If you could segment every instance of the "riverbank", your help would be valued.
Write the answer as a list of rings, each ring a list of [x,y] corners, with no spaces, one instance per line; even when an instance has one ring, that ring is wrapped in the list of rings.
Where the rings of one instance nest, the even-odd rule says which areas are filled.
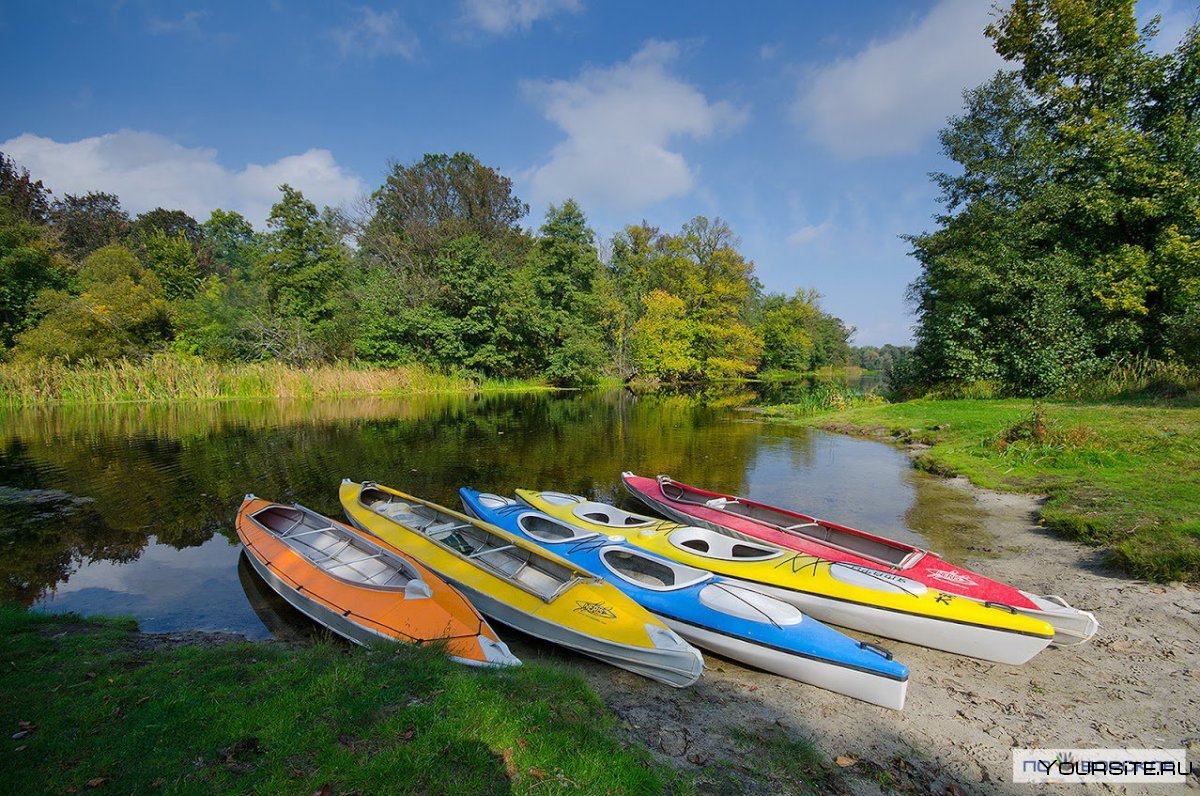
[[[1059,594],[1075,606],[1095,612],[1101,626],[1098,636],[1080,646],[1047,649],[1023,666],[1013,666],[980,661],[851,631],[850,635],[883,645],[911,670],[906,709],[897,713],[710,656],[704,678],[685,692],[646,688],[624,675],[613,676],[597,665],[588,665],[588,679],[619,718],[619,726],[645,739],[657,756],[712,782],[720,781],[711,760],[726,760],[750,770],[759,762],[759,750],[784,737],[810,738],[828,765],[839,766],[849,793],[874,796],[887,794],[1025,796],[1032,786],[1012,784],[1011,748],[1187,748],[1190,760],[1200,753],[1200,694],[1195,687],[1195,673],[1200,670],[1200,586],[1178,583],[1166,585],[1129,581],[1103,562],[1095,549],[1060,537],[1035,523],[1040,500],[1029,495],[982,490],[957,477],[943,482],[973,503],[972,552],[959,562],[1041,594]],[[1196,793],[1193,785],[1096,785],[1093,792],[1147,795]],[[704,792],[738,794],[757,791],[713,788]]]
[[[1072,539],[1102,548],[1115,566],[1132,576],[1157,581],[1200,581],[1200,408],[1194,400],[1146,402],[1037,402],[1025,399],[969,400],[921,400],[892,404],[876,404],[829,412],[814,412],[807,406],[773,406],[762,411],[768,419],[901,443],[913,448],[916,466],[935,473],[966,476],[973,484],[990,489],[1047,496],[1040,512],[1040,522]]]
[[[0,407],[18,407],[44,404],[254,398],[335,398],[372,395],[385,396],[447,392],[552,390],[544,381],[484,379],[445,373],[417,364],[386,368],[371,368],[342,364],[295,367],[278,362],[221,364],[197,358],[163,354],[141,362],[119,361],[99,365],[75,366],[47,362],[36,365],[0,364]]]
[[[581,677],[558,667],[536,664],[507,671],[481,671],[452,664],[435,650],[361,650],[336,641],[297,648],[275,643],[246,643],[229,634],[140,634],[132,621],[38,614],[0,605],[0,693],[0,724],[4,729],[0,774],[9,792],[184,793],[439,793],[484,794],[577,792],[639,794],[687,791],[687,781],[652,759],[640,745],[621,742],[615,720]]]

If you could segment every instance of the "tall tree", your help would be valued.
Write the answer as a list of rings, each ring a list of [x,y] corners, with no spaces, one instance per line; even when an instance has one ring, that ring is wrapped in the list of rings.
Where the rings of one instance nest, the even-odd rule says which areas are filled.
[[[172,235],[160,229],[152,229],[140,239],[139,258],[143,264],[156,274],[162,286],[163,297],[170,301],[191,296],[196,290],[202,278],[193,247],[183,232]]]
[[[290,332],[283,339],[302,339],[310,336],[317,346],[293,345],[287,358],[304,359],[316,351],[329,358],[341,355],[350,343],[349,317],[346,287],[350,253],[325,222],[316,207],[297,190],[286,184],[279,187],[283,197],[272,208],[268,221],[269,231],[265,237],[266,283],[274,317],[269,324],[279,328],[286,326]]]
[[[13,221],[39,225],[48,223],[50,210],[50,191],[44,187],[41,181],[32,179],[28,169],[19,166],[10,158],[0,151],[0,218],[6,215]]]
[[[130,218],[122,208],[117,195],[100,192],[91,192],[83,195],[68,194],[54,203],[51,209],[51,222],[58,235],[60,246],[65,255],[78,263],[90,253],[110,244],[122,241],[130,232]]]
[[[216,269],[221,272],[247,278],[262,257],[262,241],[250,223],[240,214],[234,211],[226,211],[218,208],[212,211],[209,218],[201,226],[203,244],[211,254]]]
[[[817,328],[821,314],[817,303],[818,297],[815,291],[797,290],[794,295],[770,294],[764,297],[758,310],[758,329],[763,341],[762,370],[806,371],[813,367],[817,360],[816,351]]]
[[[1173,54],[1155,55],[1146,45],[1155,33],[1153,24],[1139,33],[1131,0],[1016,0],[987,31],[999,53],[1018,67],[967,93],[965,111],[940,134],[943,150],[963,171],[936,175],[947,210],[935,231],[910,238],[923,273],[911,290],[919,320],[914,373],[926,383],[993,379],[1020,393],[1048,393],[1090,372],[1098,363],[1130,356],[1171,357],[1173,329],[1200,298],[1200,230],[1195,208],[1200,202],[1198,95],[1200,91],[1200,42],[1193,27]]]
[[[514,255],[525,244],[518,223],[529,208],[512,193],[512,181],[465,152],[453,155],[429,154],[410,166],[394,163],[384,185],[373,194],[370,205],[371,213],[359,236],[360,251],[373,267],[387,268],[405,292],[416,300],[426,300],[437,287],[430,274],[441,248],[449,242],[465,235],[473,235],[494,247],[502,247]]]
[[[599,306],[595,290],[601,269],[593,231],[588,227],[584,213],[574,200],[568,200],[560,206],[550,206],[529,261],[538,289],[540,309],[544,319],[544,345],[546,352],[543,374],[554,383],[563,384],[591,383],[596,380],[605,354]]]
[[[169,210],[160,207],[138,215],[131,224],[130,233],[135,240],[148,236],[155,231],[172,238],[181,236],[193,247],[199,246],[203,239],[203,233],[200,225],[193,217],[181,210]]]
[[[716,378],[744,375],[754,371],[761,356],[762,341],[745,321],[754,291],[753,265],[738,252],[739,241],[724,220],[698,216],[685,224],[680,234],[669,238],[665,244],[669,266],[663,271],[674,271],[675,293],[687,304],[689,319],[695,326],[694,352],[703,370],[698,376]]]
[[[27,222],[5,223],[0,219],[0,353],[11,347],[17,334],[35,325],[40,315],[35,310],[34,300],[42,291],[65,287],[65,265],[57,254],[43,227]]]

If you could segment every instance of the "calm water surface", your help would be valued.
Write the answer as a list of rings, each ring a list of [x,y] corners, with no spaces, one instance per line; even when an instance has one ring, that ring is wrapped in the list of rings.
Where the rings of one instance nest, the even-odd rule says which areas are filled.
[[[0,415],[0,597],[51,611],[134,615],[148,632],[193,629],[238,631],[259,639],[307,631],[240,559],[233,521],[245,492],[284,502],[296,501],[340,519],[337,488],[341,478],[372,479],[454,507],[461,484],[504,493],[523,486],[584,494],[636,508],[621,492],[619,474],[625,468],[644,474],[668,473],[681,480],[785,506],[925,544],[953,557],[978,537],[980,517],[969,500],[936,479],[911,469],[904,453],[884,444],[759,422],[742,408],[760,399],[755,393],[638,396],[620,391],[529,395],[428,396],[312,402],[258,401],[44,408]]]

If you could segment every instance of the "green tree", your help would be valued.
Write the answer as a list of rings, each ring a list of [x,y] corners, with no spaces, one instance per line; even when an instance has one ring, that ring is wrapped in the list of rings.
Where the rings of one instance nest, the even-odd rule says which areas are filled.
[[[272,317],[264,283],[235,277],[226,279],[210,275],[190,298],[177,302],[173,314],[176,330],[172,346],[175,350],[217,361],[251,361],[272,357],[279,353],[272,348],[276,338],[268,334]]]
[[[490,247],[475,234],[467,234],[445,245],[434,263],[433,275],[442,287],[432,300],[415,304],[395,288],[385,271],[377,270],[370,275],[379,282],[367,291],[377,299],[364,306],[357,345],[360,355],[369,360],[397,364],[417,361],[455,369],[464,369],[488,375],[531,375],[532,358],[537,349],[532,326],[537,305],[532,282],[511,264],[498,259]]]
[[[183,210],[169,210],[159,207],[151,211],[139,214],[132,222],[130,228],[130,237],[135,240],[147,237],[151,234],[157,232],[172,238],[182,236],[192,247],[198,247],[203,241],[203,231],[199,223]]]
[[[722,378],[744,375],[755,371],[761,356],[762,341],[746,322],[755,290],[752,264],[737,251],[738,240],[724,220],[699,216],[686,223],[679,235],[669,237],[664,243],[664,257],[659,260],[659,276],[668,290],[683,299],[688,309],[688,320],[694,328],[693,355],[700,363],[699,378]]]
[[[280,187],[282,198],[271,209],[264,249],[265,277],[273,318],[264,320],[264,331],[277,330],[281,357],[300,362],[314,355],[330,359],[347,353],[353,334],[346,285],[349,273],[349,252],[312,203],[303,197],[302,193],[285,184]],[[288,340],[299,341],[294,345],[283,345]]]
[[[53,229],[57,232],[60,246],[64,254],[75,262],[80,262],[89,254],[105,246],[124,240],[130,231],[130,220],[128,215],[121,207],[119,199],[116,195],[102,192],[92,192],[82,195],[68,194],[53,204],[50,216]]]
[[[212,211],[209,218],[201,226],[202,244],[208,249],[217,270],[224,274],[230,274],[245,278],[249,277],[263,256],[262,241],[250,223],[240,213],[218,209]]]
[[[642,316],[633,326],[630,343],[632,357],[639,375],[666,381],[676,381],[694,377],[704,365],[694,354],[693,347],[696,330],[689,320],[686,303],[680,298],[656,288],[642,298],[644,309]]]
[[[34,300],[40,292],[65,286],[64,266],[47,237],[44,228],[25,221],[6,223],[4,211],[0,211],[0,353],[13,346],[16,335],[36,324],[39,316],[35,309]]]
[[[183,233],[169,234],[159,229],[151,229],[141,240],[140,259],[158,278],[162,286],[163,297],[170,301],[191,296],[201,281],[201,274],[192,245]]]
[[[537,289],[538,305],[528,308],[539,315],[543,332],[541,345],[545,351],[545,362],[540,372],[555,384],[583,384],[596,382],[605,353],[602,324],[596,288],[601,269],[593,231],[588,227],[584,213],[574,200],[568,200],[560,206],[551,206],[528,261]]]
[[[529,208],[512,193],[512,181],[465,152],[453,155],[429,154],[413,165],[392,164],[390,175],[371,198],[371,215],[359,234],[360,255],[368,268],[383,268],[416,303],[429,299],[440,289],[434,274],[436,258],[448,243],[471,234],[495,249],[498,255],[519,259],[529,244],[518,225]]]
[[[623,380],[633,376],[637,370],[630,347],[632,329],[643,313],[643,298],[655,284],[655,263],[660,253],[657,244],[662,238],[660,231],[644,222],[638,225],[629,225],[612,237],[611,244],[611,256],[600,287],[606,335],[610,351],[609,358],[615,374]]]
[[[817,304],[818,297],[815,291],[797,290],[792,296],[769,294],[763,298],[758,314],[758,331],[763,341],[761,369],[804,372],[811,368],[815,359],[815,333],[821,313]]]
[[[2,152],[0,152],[0,218],[6,215],[13,221],[43,226],[49,220],[50,208],[50,191],[44,187],[41,181],[32,179],[28,169],[19,166]]]
[[[1200,201],[1200,129],[1196,123],[1200,93],[1200,42],[1193,28],[1173,54],[1157,55],[1148,50],[1153,24],[1139,33],[1130,0],[1016,0],[987,31],[999,53],[1019,67],[967,93],[965,111],[940,134],[943,150],[963,171],[936,175],[947,209],[934,232],[910,237],[923,273],[911,290],[919,321],[912,373],[924,383],[997,379],[1016,392],[1044,395],[1092,372],[1098,363],[1131,356],[1172,357],[1172,328],[1200,298],[1200,249],[1196,208]]]
[[[139,264],[133,253],[120,244],[112,244],[92,252],[81,266],[76,279],[81,294],[73,295],[63,290],[45,290],[36,299],[37,309],[44,314],[37,326],[17,335],[13,357],[20,361],[54,360],[75,363],[85,360],[103,361],[124,357],[140,357],[160,347],[169,332],[166,306],[157,277]]]

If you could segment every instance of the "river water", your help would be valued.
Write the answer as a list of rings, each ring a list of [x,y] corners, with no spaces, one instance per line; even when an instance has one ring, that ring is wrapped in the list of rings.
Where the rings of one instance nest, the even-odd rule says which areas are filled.
[[[0,597],[50,611],[135,616],[145,631],[224,630],[261,638],[306,632],[307,628],[240,560],[233,521],[245,492],[278,501],[297,502],[340,519],[337,488],[342,478],[375,480],[454,507],[462,484],[506,494],[522,486],[583,494],[637,508],[619,487],[622,469],[647,474],[668,473],[679,480],[795,509],[926,545],[952,558],[961,557],[979,534],[980,515],[970,498],[936,478],[912,469],[904,452],[884,444],[764,422],[746,408],[787,397],[735,388],[693,395],[635,395],[627,391],[423,396],[319,401],[249,401],[49,407],[0,414]]]

